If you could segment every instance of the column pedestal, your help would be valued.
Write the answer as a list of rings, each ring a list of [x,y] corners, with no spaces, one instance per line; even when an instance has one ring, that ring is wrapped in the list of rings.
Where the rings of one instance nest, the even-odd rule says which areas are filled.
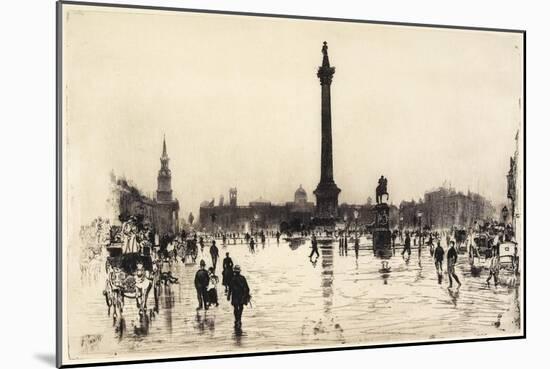
[[[391,239],[391,232],[389,228],[389,207],[386,203],[377,204],[374,208],[375,210],[375,222],[373,230],[373,247],[375,255],[376,256],[384,258],[388,258],[392,256]]]

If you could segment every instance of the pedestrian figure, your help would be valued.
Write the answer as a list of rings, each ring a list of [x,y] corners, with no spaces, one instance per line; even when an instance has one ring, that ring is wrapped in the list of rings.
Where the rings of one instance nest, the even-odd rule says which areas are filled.
[[[358,258],[359,250],[359,237],[356,237],[355,240],[355,244],[354,246],[356,259]],[[346,248],[346,255],[347,253],[347,246]]]
[[[208,271],[209,277],[209,283],[207,289],[207,306],[213,305],[214,303],[216,307],[219,306],[216,286],[219,282],[219,278],[215,275],[215,269],[211,266]]]
[[[410,257],[411,251],[411,243],[410,245],[411,240],[409,234],[410,233],[406,233],[404,244],[404,247],[402,252],[401,255],[404,255],[406,251],[407,252],[409,257]]]
[[[458,254],[455,247],[455,243],[454,241],[450,241],[450,247],[448,251],[447,252],[447,266],[449,281],[449,288],[452,288],[452,282],[454,278],[458,284],[460,288],[461,284],[455,272],[455,264],[457,263],[458,255]]]
[[[251,252],[254,252],[255,250],[255,242],[254,237],[250,237],[250,248]]]
[[[443,267],[444,251],[442,247],[441,246],[440,241],[437,242],[437,247],[435,248],[434,255],[435,265],[438,276],[438,283],[441,284],[443,277]]]
[[[344,238],[344,252],[347,257],[348,247],[348,242],[347,235],[345,235]]]
[[[201,251],[201,255],[203,253],[204,247],[204,240],[202,236],[200,237],[199,238],[199,243]]]
[[[212,241],[212,245],[210,248],[210,253],[212,261],[212,265],[215,271],[217,263],[217,262],[219,255],[219,251],[216,245],[215,240]]]
[[[433,241],[433,237],[432,233],[429,234],[428,243],[430,254],[432,257],[434,254]]]
[[[225,259],[223,261],[222,284],[224,285],[226,294],[228,292],[229,286],[233,273],[233,262],[227,251]]]
[[[315,236],[312,236],[311,242],[312,248],[312,250],[309,256],[310,260],[312,258],[313,254],[316,254],[318,259],[319,255],[317,241]]]
[[[499,255],[497,250],[499,249],[498,244],[497,245],[497,246],[493,248],[492,255],[490,262],[489,271],[489,275],[486,281],[486,282],[489,287],[491,278],[493,278],[495,287],[498,285],[498,279],[500,267],[500,260]]]
[[[207,310],[209,306],[206,304],[207,298],[207,289],[209,282],[209,276],[208,272],[205,268],[206,264],[204,260],[200,260],[200,269],[196,273],[194,282],[197,293],[197,297],[199,305],[196,310],[202,309],[204,305],[205,310]]]
[[[278,230],[276,233],[276,237],[277,243],[279,243],[281,234],[280,233]]]
[[[241,273],[241,269],[239,265],[235,265],[234,270],[233,276],[231,280],[227,298],[228,302],[230,299],[232,306],[233,304],[235,322],[234,324],[236,328],[240,328],[242,323],[241,324],[241,319],[244,307],[244,305],[248,305],[251,299],[249,287],[246,278],[239,273]]]

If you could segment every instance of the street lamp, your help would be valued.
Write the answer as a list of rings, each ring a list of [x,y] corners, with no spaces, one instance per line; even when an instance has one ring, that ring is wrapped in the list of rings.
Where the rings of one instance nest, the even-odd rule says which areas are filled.
[[[357,209],[354,209],[353,215],[354,215],[355,222],[355,226],[356,236],[357,237],[358,222],[359,212]]]
[[[344,231],[347,232],[348,230],[348,224],[347,219],[348,221],[348,216],[346,212],[343,217],[345,226],[344,227]]]
[[[422,215],[423,215],[422,211],[418,211],[417,216],[419,220],[419,248],[422,244]]]
[[[257,227],[257,222],[259,218],[259,215],[258,214],[254,214],[253,218],[254,218],[253,224],[256,229]],[[255,230],[254,229],[252,233],[254,234]]]

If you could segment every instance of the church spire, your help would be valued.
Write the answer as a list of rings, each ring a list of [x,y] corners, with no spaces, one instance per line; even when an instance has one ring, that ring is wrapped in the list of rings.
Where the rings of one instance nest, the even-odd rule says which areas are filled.
[[[167,154],[166,141],[165,137],[163,137],[163,148],[162,155],[160,159],[161,167],[158,173],[157,180],[157,199],[163,201],[172,201],[171,176],[171,172],[169,168],[169,158]]]
[[[164,134],[163,141],[163,151],[162,156],[163,158],[167,158],[168,156],[167,157],[167,152],[165,136]]]

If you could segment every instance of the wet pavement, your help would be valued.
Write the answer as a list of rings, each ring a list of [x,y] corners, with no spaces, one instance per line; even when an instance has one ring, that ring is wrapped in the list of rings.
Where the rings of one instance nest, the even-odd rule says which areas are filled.
[[[138,322],[136,306],[127,298],[124,314],[124,330],[113,328],[113,319],[109,316],[103,295],[105,276],[101,268],[95,279],[83,282],[80,289],[72,291],[71,301],[79,302],[68,307],[69,320],[69,355],[75,359],[92,359],[97,356],[129,359],[194,356],[231,353],[267,351],[434,340],[490,337],[519,334],[519,286],[488,286],[484,283],[489,271],[470,267],[466,256],[460,254],[457,272],[463,286],[449,289],[447,274],[439,285],[434,264],[426,246],[420,257],[414,248],[409,261],[402,258],[398,247],[396,254],[389,259],[387,268],[383,268],[381,260],[375,257],[369,240],[362,238],[358,259],[350,246],[347,255],[342,255],[337,244],[320,246],[320,257],[312,262],[308,257],[311,250],[309,242],[291,247],[287,242],[271,239],[263,245],[258,243],[254,253],[244,244],[220,246],[219,270],[226,252],[230,253],[234,263],[240,265],[251,289],[252,303],[244,309],[242,330],[234,330],[232,309],[223,292],[223,286],[218,285],[219,307],[196,311],[197,301],[193,280],[201,257],[210,266],[211,262],[207,246],[194,264],[173,263],[172,272],[181,283],[161,287],[159,313],[147,324]],[[151,292],[148,307],[154,306]]]

